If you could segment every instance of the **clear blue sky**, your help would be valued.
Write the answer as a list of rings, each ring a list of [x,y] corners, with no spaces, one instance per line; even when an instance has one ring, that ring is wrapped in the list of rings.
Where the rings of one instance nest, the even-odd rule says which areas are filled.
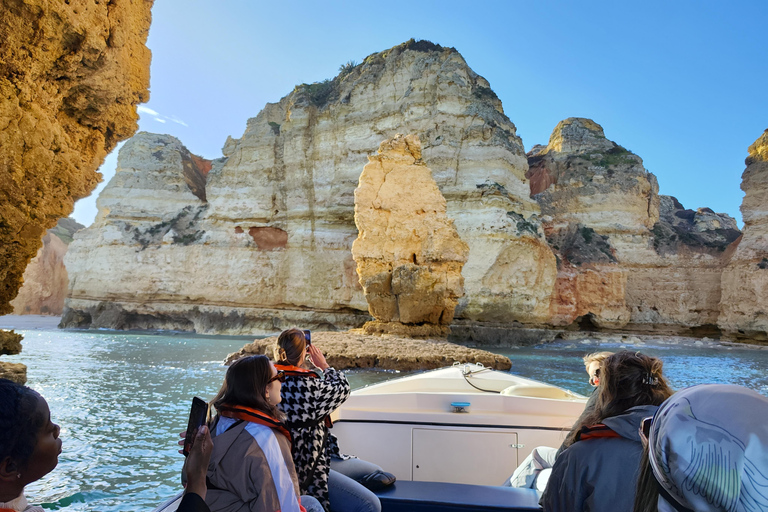
[[[193,152],[207,158],[218,158],[227,136],[241,137],[248,118],[255,117],[267,102],[276,102],[300,83],[309,83],[336,76],[339,66],[414,38],[456,48],[475,71],[486,78],[503,103],[505,112],[515,124],[527,150],[537,143],[546,143],[555,124],[568,117],[589,117],[603,126],[606,136],[643,157],[646,168],[658,177],[661,193],[676,196],[686,208],[709,207],[741,219],[739,208],[743,195],[739,187],[748,147],[768,128],[768,2],[762,0],[700,1],[685,0],[605,1],[496,1],[346,2],[226,0],[156,0],[148,44],[153,53],[150,102],[141,107],[140,130],[175,135]],[[103,184],[90,197],[77,202],[74,217],[83,224],[90,224],[96,214],[95,198]],[[114,174],[117,149],[101,167],[106,181]]]

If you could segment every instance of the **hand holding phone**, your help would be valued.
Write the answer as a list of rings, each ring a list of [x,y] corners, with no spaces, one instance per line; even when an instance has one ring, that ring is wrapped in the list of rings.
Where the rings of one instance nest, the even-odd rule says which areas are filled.
[[[192,403],[189,417],[187,430],[185,436],[183,450],[183,454],[187,457],[189,454],[189,450],[195,437],[198,428],[204,424],[206,420],[208,411],[208,404],[198,397],[194,397]]]

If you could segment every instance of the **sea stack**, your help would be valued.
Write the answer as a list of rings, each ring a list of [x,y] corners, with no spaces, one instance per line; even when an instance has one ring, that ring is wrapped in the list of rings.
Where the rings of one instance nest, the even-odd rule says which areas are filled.
[[[421,160],[421,143],[416,135],[399,135],[382,142],[376,155],[371,156],[361,175],[355,194],[355,220],[359,233],[352,247],[352,253],[373,320],[362,327],[366,333],[386,333],[428,337],[447,336],[457,302],[463,294],[462,267],[467,260],[469,249],[459,236],[446,211],[446,201],[433,178],[431,170]]]

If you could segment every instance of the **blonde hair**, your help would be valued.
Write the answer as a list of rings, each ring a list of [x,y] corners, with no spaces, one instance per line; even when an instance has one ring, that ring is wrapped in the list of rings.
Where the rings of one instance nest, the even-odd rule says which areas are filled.
[[[583,357],[583,361],[586,369],[588,370],[591,363],[594,362],[602,363],[606,359],[613,354],[613,352],[605,351],[597,352],[588,354]]]

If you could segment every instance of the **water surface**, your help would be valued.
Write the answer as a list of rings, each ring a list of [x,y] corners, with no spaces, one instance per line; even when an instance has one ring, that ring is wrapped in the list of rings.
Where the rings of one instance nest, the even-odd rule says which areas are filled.
[[[30,330],[20,331],[25,337],[22,354],[3,359],[28,365],[28,384],[48,399],[53,419],[62,426],[63,451],[58,468],[40,481],[28,486],[27,493],[31,500],[53,510],[106,512],[149,510],[180,490],[179,475],[183,457],[177,453],[178,432],[184,430],[192,396],[210,399],[220,387],[225,370],[221,360],[251,339],[240,337],[218,337],[165,334],[159,335],[85,331]],[[494,349],[513,360],[512,373],[553,383],[585,394],[590,391],[581,358],[584,354],[599,350],[637,349],[664,358],[666,372],[675,388],[706,382],[741,383],[768,396],[768,350],[661,341],[645,344],[580,340],[521,348]],[[395,372],[357,371],[346,373],[354,388],[401,375]]]

